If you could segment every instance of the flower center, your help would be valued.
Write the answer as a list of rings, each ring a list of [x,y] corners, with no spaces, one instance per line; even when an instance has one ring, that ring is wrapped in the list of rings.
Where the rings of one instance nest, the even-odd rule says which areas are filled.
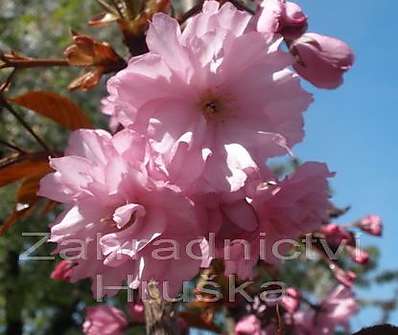
[[[224,115],[226,110],[225,105],[222,99],[211,92],[207,92],[200,100],[199,106],[204,115],[207,120],[213,120],[223,118],[223,114]]]

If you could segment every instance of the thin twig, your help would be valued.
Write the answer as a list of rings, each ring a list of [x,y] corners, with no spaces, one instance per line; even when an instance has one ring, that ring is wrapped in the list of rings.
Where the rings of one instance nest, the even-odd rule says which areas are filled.
[[[0,106],[1,106],[7,109],[18,121],[34,138],[48,153],[52,153],[50,149],[47,145],[34,131],[25,121],[14,109],[5,99],[0,93]]]
[[[63,59],[32,59],[26,58],[28,59],[9,60],[4,67],[12,67],[17,69],[22,68],[47,67],[52,66],[68,66],[70,65],[67,60]]]
[[[187,19],[200,12],[202,8],[203,4],[204,1],[201,1],[193,7],[182,15],[179,19],[179,23],[181,24],[185,22]]]
[[[255,10],[252,9],[247,6],[239,0],[229,0],[234,6],[241,10],[243,10],[253,15],[255,14]]]
[[[15,67],[2,85],[1,83],[0,90],[0,94],[4,92],[11,84],[13,78],[14,78],[17,71],[17,70]]]
[[[0,144],[13,150],[22,154],[26,154],[27,152],[15,145],[0,139]]]
[[[277,335],[282,335],[284,334],[284,330],[282,318],[281,317],[279,308],[279,304],[277,304],[276,307],[277,325],[278,323],[277,330]]]
[[[119,7],[118,3],[114,0],[111,0],[111,2],[114,8],[115,8],[121,19],[125,19],[124,15],[120,8]]]

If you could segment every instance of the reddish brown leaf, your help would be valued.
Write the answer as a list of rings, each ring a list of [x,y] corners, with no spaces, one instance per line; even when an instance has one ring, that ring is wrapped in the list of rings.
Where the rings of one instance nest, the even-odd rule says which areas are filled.
[[[5,220],[3,224],[0,227],[0,236],[4,235],[18,220],[23,218],[27,216],[32,213],[32,212],[34,208],[32,205],[32,207],[28,207],[23,209],[13,211]]]
[[[68,98],[52,92],[44,91],[30,91],[22,95],[11,99],[10,100],[11,102],[29,109],[58,123],[66,128],[74,130],[80,128],[92,128],[91,123],[78,106]]]
[[[51,170],[48,160],[48,154],[44,153],[36,153],[34,154],[30,154],[6,157],[6,158],[0,161],[0,187],[17,181],[22,179],[40,175],[42,176],[47,173]]]
[[[37,192],[39,188],[40,181],[43,176],[49,172],[50,168],[47,162],[47,166],[42,168],[43,169],[31,170],[33,175],[23,180],[17,192],[16,199],[17,203],[15,208],[13,212],[8,216],[3,224],[0,228],[0,236],[2,235],[13,225],[20,219],[25,218],[31,215],[36,204],[37,204],[38,200]]]

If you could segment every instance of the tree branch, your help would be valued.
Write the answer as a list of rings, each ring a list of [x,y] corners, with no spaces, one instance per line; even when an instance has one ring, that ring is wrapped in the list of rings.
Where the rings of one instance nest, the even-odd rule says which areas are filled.
[[[0,107],[3,107],[9,111],[18,121],[34,138],[47,152],[51,153],[50,149],[47,145],[34,131],[25,121],[13,108],[6,100],[3,95],[0,94]]]
[[[145,309],[146,329],[146,333],[149,335],[179,335],[180,333],[177,325],[175,312],[173,306],[172,302],[167,302],[161,298],[160,290],[157,287],[155,282],[150,282],[148,285],[148,298],[144,302]]]

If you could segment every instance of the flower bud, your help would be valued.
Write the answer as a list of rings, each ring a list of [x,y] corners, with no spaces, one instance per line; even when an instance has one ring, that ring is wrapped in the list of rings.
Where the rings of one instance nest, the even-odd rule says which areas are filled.
[[[350,271],[346,271],[341,268],[335,264],[333,263],[329,266],[332,271],[337,281],[338,281],[345,286],[351,288],[353,285],[356,279],[356,275],[354,272]]]
[[[128,305],[128,310],[132,320],[133,320],[134,323],[144,323],[145,321],[145,314],[144,305],[141,303],[131,303],[129,304]]]
[[[285,310],[290,314],[294,314],[298,309],[300,305],[300,301],[301,295],[300,291],[294,288],[287,288],[286,290],[286,294],[282,297],[282,301],[281,303]]]
[[[261,323],[260,321],[255,315],[251,314],[243,318],[236,324],[235,329],[235,334],[240,335],[260,335],[261,333]]]
[[[285,39],[290,40],[295,39],[302,35],[307,29],[307,18],[300,6],[293,2],[286,2],[282,0],[264,0],[259,3],[258,10],[254,18],[254,23],[255,21],[257,31],[268,33],[280,33]]]
[[[305,15],[300,6],[293,2],[288,1],[284,5],[281,16],[280,21],[279,33],[284,36],[285,40],[292,40],[297,38],[301,36],[307,30],[308,24],[307,16]]]
[[[368,215],[359,221],[356,225],[358,227],[363,231],[371,235],[377,236],[381,236],[382,234],[383,225],[382,224],[382,220],[379,216],[375,215]]]
[[[369,256],[368,252],[359,248],[349,245],[345,247],[348,253],[354,262],[361,265],[366,265],[369,261]]]
[[[350,69],[354,61],[354,55],[352,49],[344,42],[335,38],[314,33],[306,33],[296,40],[290,45],[290,50],[297,60],[294,67],[298,74],[310,82],[316,87],[328,89],[334,89],[341,85],[343,81],[343,74]]]
[[[57,264],[54,269],[50,276],[53,280],[61,281],[65,281],[69,282],[70,279],[72,274],[73,267],[73,263],[67,260],[63,260]]]
[[[338,225],[334,224],[327,224],[329,225],[322,226],[320,230],[320,232],[324,235],[329,246],[333,248],[338,248],[340,244],[344,241],[348,243],[348,244],[352,244],[354,237],[352,233],[348,231],[344,228]]]

